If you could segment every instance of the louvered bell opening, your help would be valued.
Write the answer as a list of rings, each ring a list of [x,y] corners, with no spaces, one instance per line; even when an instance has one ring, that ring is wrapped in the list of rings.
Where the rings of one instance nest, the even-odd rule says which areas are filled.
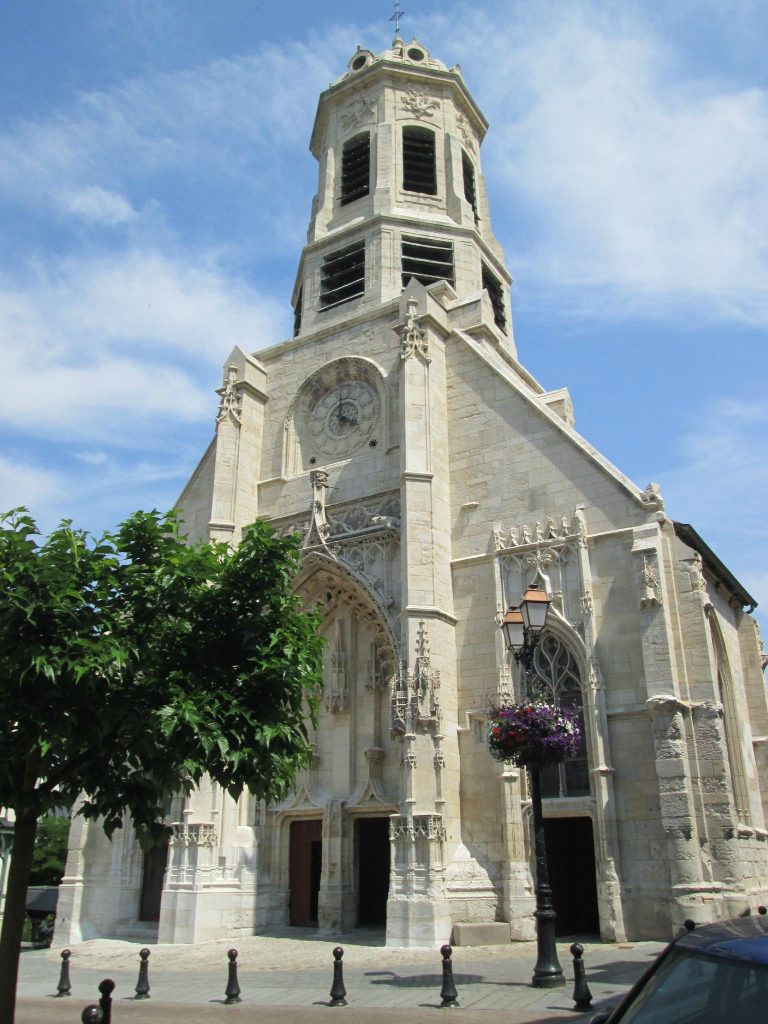
[[[369,194],[370,170],[370,135],[366,133],[349,140],[343,147],[342,156],[341,205],[345,205]]]
[[[479,221],[477,203],[474,166],[466,153],[462,153],[462,161],[464,192],[465,198],[469,203],[472,209],[476,224]]]
[[[364,293],[365,263],[365,245],[363,240],[324,258],[321,270],[321,282],[320,303],[322,308],[326,309],[348,301]]]
[[[402,283],[404,288],[413,276],[421,283],[427,285],[439,280],[448,281],[452,286],[455,282],[453,252],[453,244],[449,241],[442,241],[434,239],[421,239],[404,237],[401,245],[402,267]]]
[[[299,293],[294,309],[293,337],[295,337],[299,335],[301,329],[303,300],[303,288]]]
[[[431,130],[417,127],[403,127],[403,190],[432,195],[437,195],[435,150],[435,136]]]
[[[506,333],[506,322],[502,287],[500,283],[486,266],[482,265],[482,286],[488,293],[492,305],[494,317],[494,321],[499,328]]]

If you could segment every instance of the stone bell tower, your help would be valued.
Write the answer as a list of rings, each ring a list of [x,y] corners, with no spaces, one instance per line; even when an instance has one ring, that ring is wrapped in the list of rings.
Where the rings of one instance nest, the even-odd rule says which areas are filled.
[[[397,535],[390,538],[383,571],[390,592],[381,594],[383,617],[391,621],[391,650],[387,651],[390,735],[381,750],[383,778],[389,778],[391,863],[386,919],[388,941],[394,944],[433,944],[450,936],[453,915],[446,887],[446,861],[459,836],[460,807],[455,632],[450,563],[451,524],[446,395],[446,340],[456,320],[508,362],[515,361],[508,293],[510,278],[492,231],[478,150],[488,126],[456,68],[449,69],[416,40],[406,44],[399,38],[381,55],[358,47],[344,75],[321,95],[310,146],[319,164],[319,183],[293,295],[296,353],[316,363],[325,358],[296,399],[288,418],[284,471],[287,477],[327,474],[337,494],[393,493],[397,507]],[[332,880],[324,877],[319,894],[319,922],[349,918],[343,893],[355,880],[340,880],[338,900],[323,890]],[[335,557],[343,567],[349,560],[342,550]],[[322,558],[328,553],[317,546],[309,554]],[[335,840],[326,835],[326,854]]]

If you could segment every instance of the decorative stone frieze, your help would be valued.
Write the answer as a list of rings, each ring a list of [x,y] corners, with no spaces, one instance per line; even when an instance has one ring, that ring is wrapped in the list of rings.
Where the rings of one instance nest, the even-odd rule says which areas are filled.
[[[357,95],[345,108],[341,113],[339,119],[342,126],[345,130],[350,131],[358,127],[368,123],[375,119],[376,103],[368,97]]]
[[[171,825],[172,832],[169,841],[170,846],[193,847],[206,847],[211,848],[217,845],[217,839],[215,825],[211,823],[200,823],[178,822]]]
[[[440,107],[440,101],[429,95],[424,87],[415,83],[409,83],[401,98],[402,109],[408,114],[420,120],[428,118],[434,118],[436,112]]]
[[[446,838],[446,831],[441,814],[415,814],[411,816],[394,815],[390,817],[390,840],[397,841],[404,839],[414,841],[418,839],[425,839],[429,841],[442,843]]]

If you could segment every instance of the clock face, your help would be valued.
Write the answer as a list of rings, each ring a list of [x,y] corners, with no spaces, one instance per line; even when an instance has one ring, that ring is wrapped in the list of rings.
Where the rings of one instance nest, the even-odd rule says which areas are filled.
[[[350,379],[332,384],[315,401],[309,411],[309,448],[327,456],[343,457],[373,438],[374,430],[379,421],[380,401],[377,389],[369,382],[358,379]]]

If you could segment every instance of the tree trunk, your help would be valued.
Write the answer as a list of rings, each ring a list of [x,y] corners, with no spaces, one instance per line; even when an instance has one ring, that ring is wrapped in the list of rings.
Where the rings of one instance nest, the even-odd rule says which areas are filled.
[[[5,1024],[13,1024],[21,938],[24,924],[27,887],[31,865],[37,827],[37,817],[21,814],[16,820],[5,907],[0,938],[0,1020]]]

